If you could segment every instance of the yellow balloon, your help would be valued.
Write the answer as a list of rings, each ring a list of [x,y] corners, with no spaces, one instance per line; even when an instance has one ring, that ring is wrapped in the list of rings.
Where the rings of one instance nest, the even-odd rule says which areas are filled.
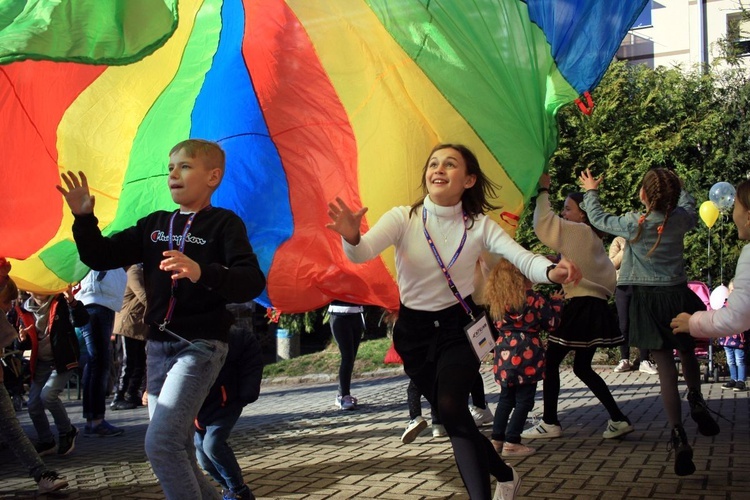
[[[708,200],[702,203],[699,209],[699,213],[701,218],[708,228],[712,227],[718,218],[719,214],[719,210],[713,201]]]

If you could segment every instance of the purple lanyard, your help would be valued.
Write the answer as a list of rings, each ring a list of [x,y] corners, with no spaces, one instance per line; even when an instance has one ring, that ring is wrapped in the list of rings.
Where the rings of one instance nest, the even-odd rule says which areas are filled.
[[[446,267],[426,227],[427,217],[427,208],[423,206],[422,216],[424,233],[428,243],[437,262],[447,280],[449,288],[458,301],[473,321],[474,317],[471,309],[460,294],[451,277],[448,270],[455,262],[463,248],[467,238],[467,232],[466,225],[469,217],[464,209],[463,214],[463,235],[459,245],[451,260]]]
[[[172,280],[171,290],[171,294],[167,310],[163,324],[161,326],[162,330],[169,323],[174,312],[176,302],[175,291],[178,285],[177,280]],[[187,235],[198,212],[193,212],[188,219],[182,232],[179,244],[178,251],[184,253],[185,244]],[[178,208],[171,216],[169,224],[168,245],[170,251],[174,249],[173,235],[174,237],[173,227],[175,219],[180,210]],[[209,205],[200,211],[211,209],[211,205]]]

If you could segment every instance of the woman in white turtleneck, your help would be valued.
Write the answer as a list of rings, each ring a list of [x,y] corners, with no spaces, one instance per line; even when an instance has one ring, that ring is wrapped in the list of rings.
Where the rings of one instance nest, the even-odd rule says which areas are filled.
[[[433,407],[437,408],[451,441],[459,471],[471,499],[490,499],[489,474],[498,480],[495,499],[512,499],[518,491],[520,480],[514,469],[505,464],[488,439],[479,432],[466,404],[471,386],[477,375],[479,361],[464,331],[466,326],[482,314],[472,299],[475,266],[483,249],[510,261],[534,283],[571,283],[580,280],[580,270],[566,259],[556,266],[544,257],[525,250],[484,213],[495,208],[488,200],[494,193],[493,185],[482,172],[475,155],[463,145],[442,144],[433,148],[423,169],[422,185],[425,196],[412,206],[395,207],[389,211],[364,235],[360,235],[360,225],[367,208],[352,211],[340,198],[329,204],[330,228],[342,235],[345,253],[354,262],[364,262],[377,256],[389,246],[394,245],[398,285],[401,303],[398,320],[394,328],[394,344],[404,363],[404,369]],[[438,257],[444,264],[447,275],[438,263]]]

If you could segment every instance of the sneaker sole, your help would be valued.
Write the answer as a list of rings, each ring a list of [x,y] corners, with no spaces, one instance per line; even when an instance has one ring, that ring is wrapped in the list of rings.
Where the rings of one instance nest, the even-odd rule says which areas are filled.
[[[699,409],[696,411],[691,411],[691,417],[697,424],[699,433],[708,437],[717,435],[720,431],[719,425],[710,415],[706,409]]]
[[[556,433],[544,432],[546,433],[542,433],[526,434],[522,433],[521,436],[524,439],[553,439],[562,437],[562,432]]]
[[[427,421],[423,420],[418,423],[412,428],[406,430],[403,434],[400,441],[404,444],[409,444],[413,442],[416,438],[427,426]]]

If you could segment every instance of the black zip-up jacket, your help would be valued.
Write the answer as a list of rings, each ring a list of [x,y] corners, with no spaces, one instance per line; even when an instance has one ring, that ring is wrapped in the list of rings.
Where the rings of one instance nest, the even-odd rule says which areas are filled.
[[[223,416],[257,400],[259,396],[263,368],[262,353],[259,341],[253,333],[233,326],[229,334],[229,347],[226,361],[215,382],[208,394],[195,420],[196,427],[201,430]]]

